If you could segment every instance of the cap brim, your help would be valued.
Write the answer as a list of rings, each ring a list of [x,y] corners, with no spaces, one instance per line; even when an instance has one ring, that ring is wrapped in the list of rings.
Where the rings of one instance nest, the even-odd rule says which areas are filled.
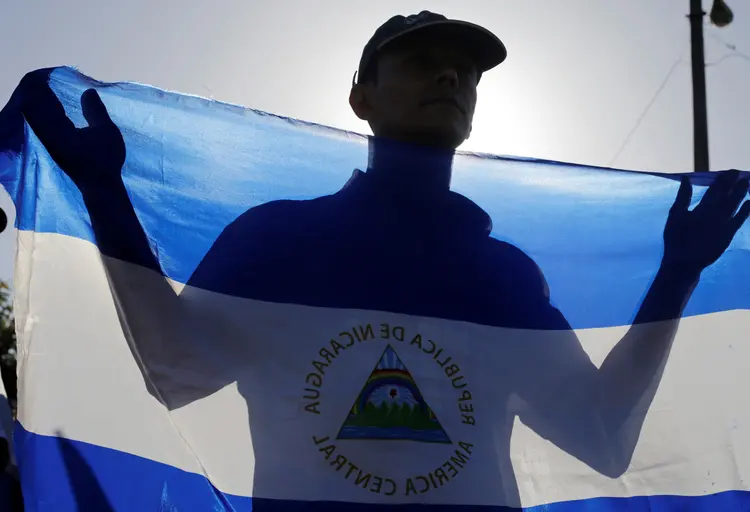
[[[401,41],[407,37],[414,37],[433,34],[438,35],[446,41],[455,42],[469,51],[476,60],[478,71],[484,72],[502,63],[507,57],[507,49],[500,39],[487,29],[478,25],[458,20],[440,20],[417,25],[390,38],[380,43],[377,48],[379,50],[395,41]]]

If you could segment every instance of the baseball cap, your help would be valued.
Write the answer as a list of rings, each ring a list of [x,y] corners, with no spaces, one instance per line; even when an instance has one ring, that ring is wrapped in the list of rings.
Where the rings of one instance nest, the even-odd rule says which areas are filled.
[[[501,40],[490,31],[478,25],[463,21],[449,19],[445,16],[427,11],[423,11],[419,13],[407,16],[399,15],[394,16],[379,27],[365,46],[360,61],[358,71],[355,77],[355,81],[362,77],[378,52],[387,45],[409,34],[420,33],[429,34],[438,34],[451,41],[459,42],[470,50],[475,57],[479,73],[489,70],[503,62],[507,56],[507,51]]]

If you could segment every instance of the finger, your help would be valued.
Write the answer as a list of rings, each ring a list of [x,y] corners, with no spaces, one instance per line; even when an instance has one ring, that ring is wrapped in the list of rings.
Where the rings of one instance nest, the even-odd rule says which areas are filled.
[[[712,209],[725,202],[727,196],[735,184],[740,174],[739,171],[731,170],[719,173],[704,195],[699,205],[703,209],[708,208]]]
[[[733,236],[743,225],[750,215],[750,200],[744,202],[740,208],[738,212],[730,221],[730,231]]]
[[[672,211],[678,212],[687,211],[690,205],[692,197],[692,187],[690,180],[687,176],[681,177],[681,181],[675,201],[672,207]]]
[[[81,98],[82,112],[90,127],[101,126],[108,126],[114,124],[110,117],[108,112],[98,93],[95,89],[88,89],[83,94]]]
[[[63,106],[49,85],[49,77],[52,70],[44,69],[27,74],[21,81],[22,92],[22,111],[29,125],[40,140],[54,158],[56,154],[63,154],[66,148],[70,147],[76,133],[75,125],[68,118]]]
[[[738,206],[742,203],[743,199],[747,196],[749,183],[750,178],[745,178],[739,180],[735,185],[730,192],[725,204],[725,207],[728,215],[733,215],[737,210]]]

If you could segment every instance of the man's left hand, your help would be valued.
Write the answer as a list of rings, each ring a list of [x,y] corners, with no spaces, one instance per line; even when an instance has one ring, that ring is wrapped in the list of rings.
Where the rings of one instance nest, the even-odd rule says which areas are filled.
[[[670,211],[664,231],[664,250],[663,267],[676,270],[688,276],[697,278],[703,270],[716,261],[728,247],[737,232],[750,214],[750,201],[744,201],[747,195],[750,178],[741,175],[739,171],[734,170],[721,173],[709,188],[700,202],[693,210],[689,210],[692,197],[692,187],[688,177],[683,177],[675,202]]]

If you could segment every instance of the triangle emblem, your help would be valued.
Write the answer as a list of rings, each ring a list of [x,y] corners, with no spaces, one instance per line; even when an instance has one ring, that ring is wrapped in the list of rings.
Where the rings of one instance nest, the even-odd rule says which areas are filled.
[[[422,442],[451,444],[450,439],[433,412],[424,399],[413,378],[392,347],[388,345],[357,397],[338,434],[337,439],[380,440],[406,440]]]

